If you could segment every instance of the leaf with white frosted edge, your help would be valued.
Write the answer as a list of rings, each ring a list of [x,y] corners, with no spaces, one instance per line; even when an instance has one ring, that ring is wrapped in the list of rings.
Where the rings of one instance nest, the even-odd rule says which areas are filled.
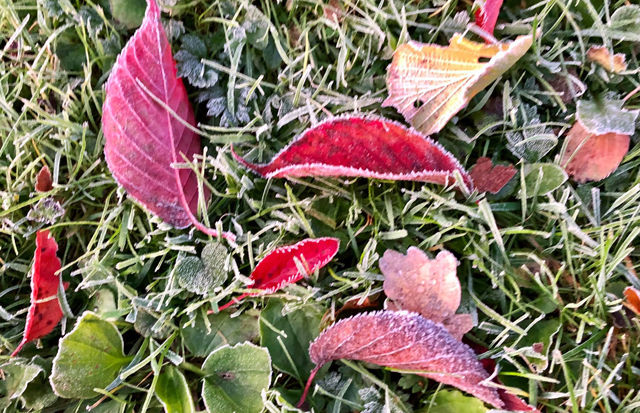
[[[58,352],[54,359],[50,383],[56,395],[65,398],[74,398],[83,399],[90,398],[100,395],[92,389],[106,387],[116,378],[120,370],[130,362],[133,358],[124,354],[122,335],[113,323],[102,320],[92,312],[86,311],[78,321],[73,330],[60,340]]]
[[[633,135],[635,131],[635,122],[640,112],[640,110],[629,110],[622,108],[625,102],[621,100],[610,100],[586,101],[582,100],[577,103],[577,110],[576,117],[588,132],[598,135],[609,133],[614,133],[628,135]]]
[[[536,164],[526,165],[524,169],[526,190],[526,194],[527,198],[544,195],[557,189],[568,179],[567,173],[559,165],[548,163],[538,163]]]
[[[461,34],[456,34],[451,38],[449,47],[432,44],[424,44],[413,41],[398,47],[388,68],[387,85],[390,96],[383,102],[383,106],[393,106],[419,131],[427,135],[439,132],[448,123],[450,119],[469,103],[473,97],[509,70],[529,49],[533,42],[533,35],[520,36],[515,41],[486,45],[467,40]],[[489,58],[488,62],[480,61]]]
[[[263,409],[262,392],[270,387],[271,381],[271,360],[268,351],[264,348],[256,346],[250,343],[243,343],[232,347],[226,346],[218,349],[210,354],[202,365],[202,370],[208,375],[203,379],[202,396],[208,412],[260,413]]]
[[[3,373],[2,381],[0,383],[0,392],[4,398],[11,400],[15,399],[23,395],[29,383],[36,379],[40,373],[44,373],[44,369],[36,364],[30,362],[26,359],[22,358],[14,358],[0,365],[0,369]]]
[[[195,412],[194,402],[187,382],[183,374],[175,366],[167,365],[158,377],[155,389],[155,393],[162,404],[166,413],[191,413]]]
[[[225,268],[225,262],[227,254],[227,250],[221,243],[213,242],[206,245],[201,254],[201,258],[190,256],[179,259],[174,270],[179,285],[189,291],[200,295],[204,295],[212,291],[217,287],[223,284],[227,277],[227,272]]]

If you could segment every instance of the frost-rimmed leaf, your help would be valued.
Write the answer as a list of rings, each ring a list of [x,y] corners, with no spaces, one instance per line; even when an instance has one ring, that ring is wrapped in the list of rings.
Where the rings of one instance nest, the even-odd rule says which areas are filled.
[[[160,11],[155,0],[149,0],[147,10],[142,24],[120,54],[107,82],[102,121],[105,138],[105,155],[108,166],[118,183],[126,189],[131,197],[169,224],[177,228],[183,228],[193,225],[201,231],[213,236],[218,235],[216,231],[201,224],[196,217],[199,194],[197,175],[190,168],[178,169],[174,166],[184,162],[184,157],[190,161],[201,153],[200,138],[188,125],[195,126],[194,114],[182,80],[177,77],[175,64],[167,37],[160,20]],[[211,196],[205,186],[203,192],[205,202]],[[223,233],[225,237],[233,239],[233,234]]]
[[[514,155],[531,163],[538,162],[557,145],[557,138],[552,129],[543,125],[536,107],[531,105],[521,104],[516,114],[516,124],[519,131],[508,131],[506,134],[507,142],[507,147]]]
[[[195,409],[190,389],[184,376],[175,366],[167,365],[158,377],[155,389],[155,393],[162,404],[166,413],[194,413]]]
[[[312,360],[316,365],[307,384],[306,391],[309,387],[316,371],[328,361],[342,359],[358,360],[420,375],[439,382],[457,387],[498,408],[502,408],[504,404],[495,389],[485,386],[482,382],[490,377],[478,361],[472,349],[452,337],[442,325],[426,319],[419,314],[402,311],[382,311],[358,315],[338,322],[326,330],[310,345],[309,352]]]
[[[3,373],[2,380],[0,387],[4,399],[12,400],[21,397],[29,385],[40,373],[44,373],[44,369],[40,366],[30,362],[26,359],[20,358],[13,358],[0,365],[0,369]]]
[[[606,100],[586,101],[582,100],[577,103],[577,110],[576,117],[588,132],[598,135],[613,133],[627,135],[633,135],[635,131],[635,122],[640,112],[640,110],[629,110],[622,108],[625,102],[621,100]]]
[[[210,354],[202,365],[202,369],[207,375],[203,381],[202,396],[208,412],[260,413],[264,408],[261,393],[270,387],[271,381],[271,360],[268,351],[264,348],[256,346],[250,343],[242,343],[233,347],[227,346],[218,349]]]
[[[419,131],[427,135],[439,132],[456,113],[466,106],[473,97],[511,68],[529,49],[533,42],[533,35],[520,36],[514,42],[485,45],[467,40],[460,34],[455,34],[450,41],[450,45],[445,47],[434,44],[424,44],[413,41],[401,46],[395,51],[392,63],[388,69],[387,84],[390,96],[384,101],[383,106],[393,106]],[[491,59],[485,63],[480,59]]]
[[[177,62],[177,76],[186,78],[190,84],[198,88],[208,88],[214,86],[218,81],[219,75],[213,68],[206,66],[202,63],[202,59],[209,57],[207,48],[205,42],[200,38],[192,34],[188,34],[181,37],[182,48],[174,55]]]
[[[201,258],[190,256],[179,259],[174,270],[177,279],[180,286],[191,292],[201,295],[205,295],[213,290],[223,284],[227,277],[227,272],[225,268],[225,262],[227,254],[227,250],[221,243],[213,242],[208,244],[202,249]]]
[[[525,173],[526,194],[527,198],[544,195],[560,187],[568,178],[567,174],[564,169],[557,165],[549,163],[538,163],[538,164],[525,165],[524,175]]]
[[[505,187],[517,172],[515,168],[512,164],[506,165],[493,165],[491,159],[486,157],[480,157],[470,171],[470,175],[474,182],[475,189],[481,192],[488,192],[492,194],[497,194]]]
[[[113,323],[102,320],[92,312],[86,311],[79,320],[72,331],[60,340],[58,352],[54,359],[50,383],[56,395],[65,398],[75,398],[84,399],[94,397],[98,395],[93,389],[106,387],[116,378],[121,368],[125,366],[131,361],[132,357],[125,356],[121,334]]]
[[[446,185],[454,183],[454,171],[459,171],[468,186],[472,186],[471,179],[457,160],[437,143],[417,132],[407,128],[396,122],[372,116],[349,116],[333,118],[308,129],[280,152],[267,164],[252,164],[234,153],[235,158],[246,167],[265,177],[346,176],[363,177],[379,179],[421,181]]]

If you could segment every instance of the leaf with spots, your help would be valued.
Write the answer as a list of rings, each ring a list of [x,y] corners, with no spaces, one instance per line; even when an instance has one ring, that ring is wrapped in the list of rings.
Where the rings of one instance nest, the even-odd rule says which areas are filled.
[[[467,392],[497,408],[502,408],[504,404],[495,389],[484,385],[483,381],[489,378],[481,363],[477,360],[473,350],[450,335],[442,325],[427,319],[419,314],[405,311],[383,311],[358,315],[338,322],[326,330],[310,345],[309,352],[312,361],[317,365],[307,383],[305,395],[309,388],[315,374],[328,361],[342,359],[357,360],[423,376],[441,383],[451,385]]]
[[[57,256],[58,245],[47,229],[38,232],[36,236],[36,248],[31,278],[31,304],[28,311],[24,335],[22,341],[11,356],[16,356],[26,343],[47,336],[57,325],[64,316],[58,299],[58,293],[60,282],[60,276],[57,272],[61,269],[61,263]],[[64,288],[68,288],[68,283],[64,283]]]
[[[105,155],[108,166],[118,183],[126,189],[131,197],[169,224],[177,228],[185,228],[191,225],[210,235],[217,236],[216,231],[201,224],[196,217],[200,192],[196,173],[189,168],[178,169],[175,165],[193,160],[194,156],[202,154],[200,140],[193,130],[195,119],[182,79],[177,77],[176,66],[166,34],[160,20],[160,11],[155,0],[148,0],[148,6],[141,26],[126,45],[113,68],[107,83],[102,122],[105,139]],[[211,195],[205,186],[202,191],[206,203]],[[225,237],[233,239],[233,234],[223,233]]]
[[[286,147],[268,164],[254,164],[235,154],[236,159],[246,167],[267,178],[275,177],[338,176],[364,177],[378,179],[420,181],[446,185],[455,183],[454,172],[458,171],[468,186],[472,186],[471,180],[466,172],[452,154],[443,149],[440,145],[421,134],[398,123],[383,118],[356,116],[335,118],[319,124],[307,130]]]

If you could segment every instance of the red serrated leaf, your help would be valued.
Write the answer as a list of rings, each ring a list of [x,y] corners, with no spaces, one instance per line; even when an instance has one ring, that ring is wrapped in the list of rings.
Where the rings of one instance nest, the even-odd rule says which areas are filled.
[[[280,247],[271,252],[259,262],[249,278],[255,282],[249,287],[262,291],[244,294],[219,308],[221,311],[249,296],[257,296],[271,293],[300,280],[306,275],[311,274],[326,265],[338,252],[340,241],[335,238],[326,237],[315,239],[307,239],[292,245]],[[304,268],[304,272],[300,271],[296,260]]]
[[[513,165],[509,164],[508,166],[500,165],[493,166],[490,158],[484,157],[478,159],[475,165],[470,171],[470,175],[474,183],[476,189],[480,192],[489,192],[496,195],[515,175],[517,171]]]
[[[51,174],[49,169],[47,165],[44,165],[40,170],[36,177],[35,188],[37,192],[47,192],[53,189],[53,183]]]
[[[113,68],[106,87],[106,96],[103,108],[103,129],[105,137],[105,155],[109,168],[120,185],[124,187],[132,197],[166,222],[177,228],[184,228],[191,225],[208,234],[216,236],[218,232],[204,226],[197,220],[198,190],[196,174],[190,169],[176,169],[173,164],[184,163],[184,157],[190,161],[201,152],[200,138],[184,124],[195,125],[195,118],[182,80],[177,78],[176,67],[167,38],[160,20],[160,11],[155,0],[149,0],[148,6],[141,26],[126,45]],[[205,186],[204,191],[205,199],[209,200],[210,194]],[[225,238],[234,238],[232,234],[224,233]]]
[[[307,130],[281,151],[270,163],[261,165],[249,163],[234,152],[235,158],[245,166],[265,177],[347,176],[394,180],[422,181],[445,185],[454,183],[453,172],[457,170],[461,173],[466,185],[472,188],[472,181],[467,173],[453,155],[446,151],[438,144],[415,130],[409,129],[396,122],[382,118],[357,116],[335,118],[319,124]]]
[[[358,360],[413,373],[439,382],[457,387],[498,408],[502,408],[504,404],[500,399],[496,390],[481,383],[490,377],[477,359],[471,348],[452,337],[442,325],[423,318],[420,314],[403,311],[383,311],[359,315],[339,321],[325,331],[310,345],[309,352],[311,359],[317,366],[312,372],[303,395],[302,403],[316,372],[326,363],[332,360],[345,359]]]
[[[494,31],[503,1],[504,0],[485,0],[475,14],[476,20],[476,25],[478,26],[488,33],[492,35]]]
[[[17,355],[24,345],[31,341],[41,338],[50,333],[62,319],[63,313],[58,300],[58,290],[61,276],[55,273],[61,269],[61,263],[57,256],[58,245],[47,229],[38,232],[36,238],[36,248],[31,283],[31,304],[28,312],[23,340],[12,354],[12,357]],[[63,287],[67,288],[68,282]]]

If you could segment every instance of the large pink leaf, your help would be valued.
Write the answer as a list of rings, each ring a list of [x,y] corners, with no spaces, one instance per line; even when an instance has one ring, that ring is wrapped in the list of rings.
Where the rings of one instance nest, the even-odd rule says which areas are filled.
[[[420,314],[403,311],[382,311],[359,315],[339,321],[325,331],[310,345],[309,352],[311,359],[317,366],[312,372],[305,390],[305,396],[316,372],[326,363],[332,360],[345,359],[358,360],[404,371],[409,371],[439,382],[457,387],[498,408],[502,408],[504,404],[495,389],[485,386],[482,382],[490,377],[469,347],[452,337],[442,325],[423,318]]]
[[[476,25],[478,26],[488,33],[492,35],[494,31],[502,4],[504,0],[484,0],[480,8],[476,11],[475,15],[476,19]]]
[[[184,124],[195,125],[195,119],[183,82],[176,76],[176,64],[172,56],[170,46],[160,20],[160,11],[155,0],[149,1],[142,25],[126,45],[113,68],[106,87],[106,96],[103,108],[103,129],[106,141],[105,154],[108,165],[118,183],[128,191],[129,195],[166,222],[177,228],[184,228],[194,224],[200,231],[216,236],[217,232],[202,225],[196,218],[198,199],[198,187],[196,174],[190,169],[176,169],[173,164],[184,163],[184,157],[191,161],[195,155],[201,153],[200,138]],[[204,193],[206,200],[211,196],[205,186]],[[230,234],[222,234],[230,239],[234,237]]]
[[[454,183],[453,172],[457,170],[461,173],[465,183],[471,188],[473,184],[468,174],[454,157],[439,145],[415,130],[409,129],[396,122],[376,117],[351,116],[331,119],[307,130],[279,153],[269,164],[251,164],[233,152],[237,160],[264,177],[347,176],[365,177],[380,179],[423,181],[445,185]]]
[[[336,238],[325,237],[317,239],[307,239],[292,245],[277,248],[262,259],[255,268],[249,278],[254,281],[249,287],[260,292],[246,293],[219,308],[221,311],[249,296],[257,296],[271,293],[300,280],[306,275],[310,274],[323,267],[337,254],[340,243]],[[305,270],[301,272],[300,266]]]

